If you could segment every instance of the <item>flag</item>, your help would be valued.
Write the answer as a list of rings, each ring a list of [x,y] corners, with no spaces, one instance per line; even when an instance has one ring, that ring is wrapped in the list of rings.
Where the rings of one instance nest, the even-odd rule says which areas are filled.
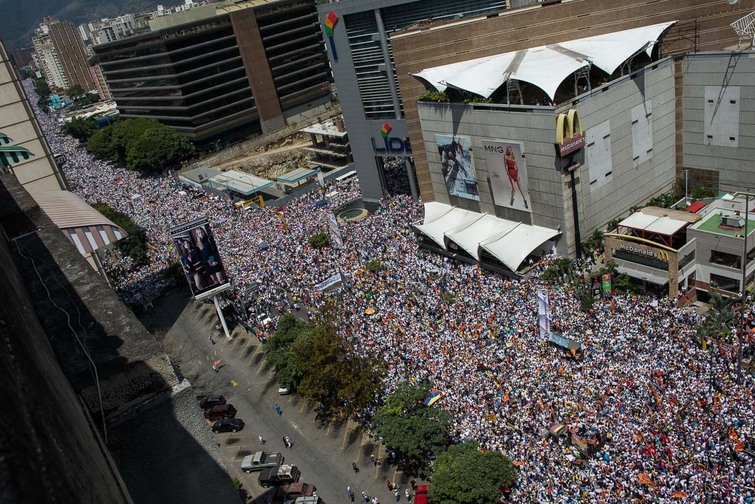
[[[650,486],[656,486],[654,482],[651,479],[648,473],[640,473],[637,478],[639,483]]]

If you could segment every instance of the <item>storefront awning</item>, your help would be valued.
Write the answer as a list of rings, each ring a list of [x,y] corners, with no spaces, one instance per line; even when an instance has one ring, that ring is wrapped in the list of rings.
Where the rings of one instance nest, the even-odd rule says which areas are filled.
[[[625,264],[617,264],[617,271],[620,273],[661,286],[668,284],[668,275],[653,272],[643,267]]]
[[[518,271],[523,261],[540,246],[559,235],[558,231],[543,227],[530,225],[498,218],[488,214],[480,214],[441,203],[425,203],[425,220],[421,223],[415,223],[413,226],[417,231],[431,239],[447,251],[451,242],[455,243],[479,261],[482,250],[486,251],[512,271]]]

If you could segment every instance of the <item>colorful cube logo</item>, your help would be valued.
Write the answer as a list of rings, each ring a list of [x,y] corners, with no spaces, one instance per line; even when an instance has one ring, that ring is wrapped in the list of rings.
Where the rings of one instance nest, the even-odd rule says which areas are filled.
[[[382,125],[380,132],[381,131],[382,138],[388,138],[389,135],[392,130],[392,126],[388,123],[387,122]]]

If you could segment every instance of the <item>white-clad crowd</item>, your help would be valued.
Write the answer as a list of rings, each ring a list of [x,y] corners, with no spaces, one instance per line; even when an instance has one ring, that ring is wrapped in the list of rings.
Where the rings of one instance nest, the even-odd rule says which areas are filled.
[[[548,256],[529,279],[512,280],[421,250],[409,224],[421,218],[422,206],[404,195],[387,198],[364,220],[339,225],[345,248],[312,249],[306,241],[313,233],[327,229],[327,218],[332,209],[360,196],[355,182],[313,191],[279,209],[236,210],[229,201],[184,189],[173,175],[145,176],[88,156],[75,140],[62,135],[52,116],[37,113],[53,152],[69,158],[63,170],[73,190],[88,202],[103,202],[129,215],[145,228],[150,244],[148,265],[136,268],[115,260],[107,267],[118,280],[117,291],[125,302],[134,305],[148,303],[169,286],[161,273],[169,258],[178,262],[168,231],[172,226],[199,217],[208,217],[232,287],[231,300],[246,310],[248,287],[256,286],[252,308],[284,306],[290,296],[316,312],[332,294],[317,293],[312,286],[338,272],[350,275],[337,293],[339,331],[357,354],[380,357],[386,364],[385,395],[405,380],[428,381],[445,395],[436,405],[451,412],[453,439],[476,439],[486,450],[500,450],[519,465],[519,478],[509,497],[512,501],[553,503],[704,502],[709,492],[713,502],[752,503],[755,496],[755,459],[749,454],[755,447],[753,377],[747,374],[741,384],[735,383],[735,350],[722,344],[704,351],[693,340],[698,316],[675,307],[669,300],[642,296],[616,296],[613,301],[598,301],[591,314],[584,314],[569,287],[554,288],[539,281],[539,274],[553,258]],[[566,334],[585,343],[583,359],[574,359],[541,339],[538,328],[536,290],[545,288],[551,298],[552,318]],[[580,458],[575,448],[544,434],[556,421],[585,437],[610,439],[591,458]],[[379,258],[384,268],[378,273],[367,272],[365,264]],[[327,194],[329,205],[313,205]],[[369,425],[371,410],[360,416]],[[390,167],[403,172],[402,162]]]

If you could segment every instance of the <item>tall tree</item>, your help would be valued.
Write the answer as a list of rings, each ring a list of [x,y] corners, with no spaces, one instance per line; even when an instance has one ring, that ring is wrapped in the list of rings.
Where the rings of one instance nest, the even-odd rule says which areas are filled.
[[[349,355],[344,341],[337,333],[333,325],[321,322],[311,325],[309,330],[300,336],[291,347],[290,355],[296,369],[300,370],[303,376],[298,388],[299,393],[304,397],[314,399],[320,402],[325,416],[331,416],[342,411],[347,415],[362,409],[374,399],[381,387],[383,374],[383,370],[377,361]]]
[[[425,406],[424,401],[430,393],[430,385],[414,385],[405,381],[387,398],[385,404],[374,417],[375,432],[389,448],[396,451],[402,457],[407,458],[411,465],[422,466],[429,459],[429,455],[438,453],[445,449],[448,444],[448,429],[451,417],[448,412],[437,407]]]
[[[86,142],[93,135],[97,128],[94,118],[89,118],[73,117],[70,121],[66,122],[61,129],[64,134],[67,134],[75,138],[81,142]]]
[[[308,328],[307,324],[297,319],[292,314],[285,314],[280,320],[277,328],[275,332],[267,341],[264,346],[265,357],[274,367],[275,376],[279,383],[297,389],[302,377],[302,373],[295,365],[294,361],[291,357],[291,349],[295,341],[304,335]]]
[[[453,445],[437,459],[429,492],[430,501],[436,504],[494,504],[499,502],[499,488],[513,486],[517,473],[513,463],[499,452],[480,452],[477,442],[465,442],[460,445]]]
[[[178,166],[181,161],[188,159],[194,154],[194,147],[189,140],[179,135],[173,130],[163,125],[159,125],[144,132],[136,138],[130,140],[127,147],[125,160],[127,169],[155,172]]]

